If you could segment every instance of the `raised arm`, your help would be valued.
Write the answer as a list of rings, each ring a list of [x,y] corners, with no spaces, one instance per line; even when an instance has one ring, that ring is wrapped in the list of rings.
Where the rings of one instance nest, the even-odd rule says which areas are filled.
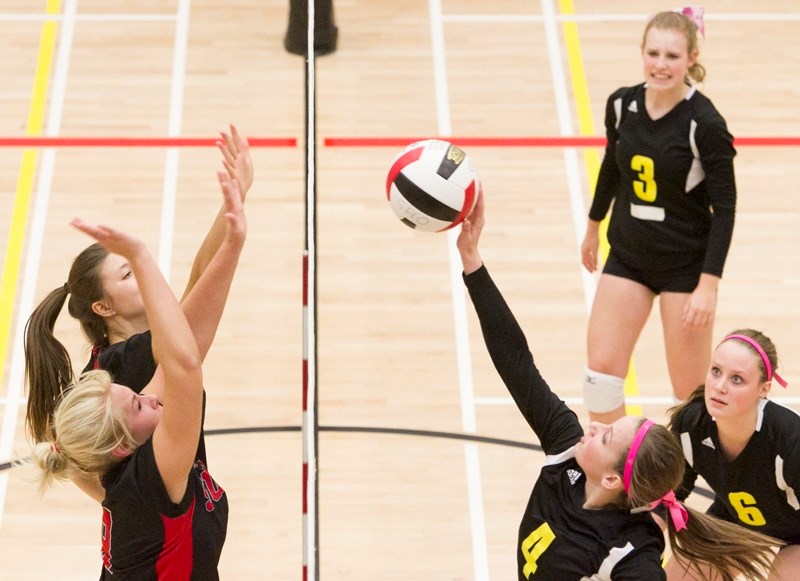
[[[165,386],[162,398],[163,413],[153,435],[153,449],[161,477],[172,500],[176,502],[183,496],[189,472],[194,461],[201,425],[202,403],[202,382],[201,357],[191,328],[181,308],[151,254],[140,240],[106,226],[92,226],[75,219],[71,224],[94,238],[107,249],[126,258],[137,279],[147,317],[151,327],[153,354],[159,365]]]
[[[221,132],[221,140],[217,142],[217,146],[222,154],[223,158],[222,162],[230,179],[235,179],[238,185],[242,203],[253,182],[254,176],[253,164],[247,139],[240,135],[236,127],[231,125],[229,134]],[[216,217],[210,229],[202,243],[194,260],[188,281],[181,302],[185,300],[213,258],[225,238],[226,224],[225,214],[229,211],[224,203]]]

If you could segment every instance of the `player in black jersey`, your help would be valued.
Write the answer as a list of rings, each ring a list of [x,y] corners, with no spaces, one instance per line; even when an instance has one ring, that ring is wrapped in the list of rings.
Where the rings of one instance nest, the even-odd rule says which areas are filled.
[[[583,265],[592,273],[597,267],[600,224],[614,202],[608,233],[611,249],[596,290],[587,333],[588,359],[584,385],[584,399],[592,419],[609,423],[625,414],[623,386],[633,349],[658,294],[668,369],[675,397],[684,400],[703,380],[710,358],[718,281],[722,274],[733,231],[736,196],[733,162],[736,153],[725,121],[708,98],[696,88],[706,72],[698,62],[697,25],[683,13],[663,12],[650,19],[641,44],[645,83],[616,90],[608,99],[605,119],[607,144],[581,250]]]
[[[72,225],[96,239],[107,250],[125,258],[138,281],[146,316],[151,328],[153,357],[159,362],[153,378],[140,393],[112,381],[108,372],[97,370],[86,372],[67,390],[54,412],[52,430],[56,439],[34,445],[33,457],[42,471],[41,484],[44,489],[55,480],[68,480],[76,473],[100,474],[104,488],[102,541],[103,579],[130,579],[140,581],[163,579],[210,580],[219,579],[217,568],[227,529],[228,504],[225,492],[208,473],[203,434],[204,394],[201,366],[215,336],[246,235],[246,224],[241,197],[235,181],[221,171],[219,177],[225,196],[226,234],[211,262],[183,302],[179,304],[143,241],[105,226],[92,226],[75,219]]]
[[[677,439],[664,427],[636,416],[626,416],[609,425],[593,422],[585,435],[575,414],[553,393],[538,371],[523,333],[484,265],[477,248],[484,221],[484,202],[482,194],[472,215],[464,221],[457,243],[464,270],[464,280],[477,313],[486,346],[499,374],[529,425],[536,433],[547,456],[522,518],[517,545],[517,568],[519,581],[576,581],[580,579],[599,581],[653,581],[666,579],[661,563],[665,546],[663,533],[648,511],[662,504],[667,510],[666,524],[673,553],[694,563],[699,562],[719,570],[724,581],[734,581],[728,570],[737,569],[753,579],[765,579],[773,556],[771,549],[779,541],[689,509],[676,500],[672,489],[681,483],[685,462]]]
[[[767,399],[774,381],[786,387],[786,383],[776,372],[778,357],[774,343],[761,332],[744,328],[727,335],[714,351],[705,384],[696,390],[688,401],[672,409],[670,426],[681,441],[687,463],[683,484],[675,493],[683,500],[693,489],[697,475],[702,476],[716,495],[708,513],[749,529],[773,536],[788,544],[780,551],[775,573],[781,579],[796,579],[800,573],[800,414]],[[667,568],[670,580],[696,579],[671,562]]]
[[[25,329],[25,358],[28,393],[26,424],[33,442],[51,440],[50,424],[55,405],[74,377],[72,363],[66,349],[53,334],[54,326],[66,300],[70,297],[68,308],[70,315],[79,321],[83,332],[92,345],[92,357],[83,370],[100,369],[109,371],[116,382],[139,392],[150,382],[157,367],[152,355],[151,337],[136,279],[124,258],[113,254],[98,244],[92,244],[76,257],[69,272],[67,283],[51,292],[32,312]],[[223,164],[229,176],[238,180],[243,200],[253,181],[253,165],[247,141],[232,124],[229,133],[221,132],[221,139],[217,145],[223,156]],[[201,245],[195,258],[183,297],[183,302],[219,248],[225,233],[224,204]],[[79,479],[75,483],[88,494],[100,502],[103,492],[96,479]]]

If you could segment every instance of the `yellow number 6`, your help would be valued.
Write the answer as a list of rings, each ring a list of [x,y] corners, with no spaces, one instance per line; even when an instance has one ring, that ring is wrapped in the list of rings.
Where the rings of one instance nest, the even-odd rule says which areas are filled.
[[[655,202],[657,193],[657,187],[654,176],[654,163],[652,159],[648,157],[640,155],[636,155],[631,158],[631,169],[638,171],[638,180],[634,180],[633,185],[634,192],[639,199],[648,202]]]
[[[555,539],[555,535],[547,522],[545,522],[535,530],[526,538],[522,542],[520,548],[525,558],[526,563],[523,568],[523,572],[526,578],[530,578],[537,570],[537,565],[536,561]]]
[[[755,507],[756,501],[753,496],[745,492],[729,493],[729,500],[736,511],[740,520],[745,523],[752,526],[762,526],[767,523],[760,510]]]

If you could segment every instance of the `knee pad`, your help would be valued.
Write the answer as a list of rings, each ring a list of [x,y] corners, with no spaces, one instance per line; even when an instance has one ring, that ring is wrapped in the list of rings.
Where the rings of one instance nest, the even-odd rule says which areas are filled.
[[[583,385],[583,390],[584,402],[588,410],[595,413],[604,413],[609,412],[624,404],[624,378],[597,372],[587,368],[585,374]]]

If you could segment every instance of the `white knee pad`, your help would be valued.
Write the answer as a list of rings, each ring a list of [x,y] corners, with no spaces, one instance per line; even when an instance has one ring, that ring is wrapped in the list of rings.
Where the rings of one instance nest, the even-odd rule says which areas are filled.
[[[624,404],[624,378],[597,372],[586,367],[583,389],[584,402],[588,410],[595,413],[604,413],[609,412],[619,407]]]

